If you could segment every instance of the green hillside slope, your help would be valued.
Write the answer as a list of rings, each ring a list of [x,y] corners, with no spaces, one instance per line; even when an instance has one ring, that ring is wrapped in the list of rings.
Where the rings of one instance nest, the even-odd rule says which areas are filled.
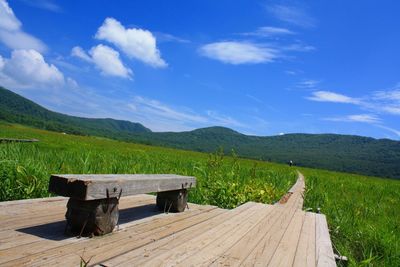
[[[0,87],[0,120],[4,120],[10,122],[14,122],[33,126],[44,129],[83,135],[96,135],[114,138],[128,138],[129,134],[149,132],[151,131],[138,123],[134,123],[127,121],[108,119],[93,119],[70,116],[48,110],[35,103],[4,88]]]
[[[245,135],[224,127],[211,127],[185,132],[153,132],[138,123],[111,119],[89,119],[70,116],[50,111],[19,95],[0,87],[0,120],[28,125],[43,129],[85,135],[92,135],[147,144],[204,152],[213,152],[221,147],[228,153],[233,149],[239,156],[267,161],[286,162],[293,160],[296,165],[362,174],[400,179],[400,142],[387,139],[376,139],[357,136],[330,134],[288,134],[280,136],[274,136],[262,137]]]

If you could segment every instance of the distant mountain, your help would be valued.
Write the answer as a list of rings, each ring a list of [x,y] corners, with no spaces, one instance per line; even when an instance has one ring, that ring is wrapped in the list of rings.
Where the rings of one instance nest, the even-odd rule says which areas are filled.
[[[210,127],[184,132],[152,132],[139,123],[110,119],[93,119],[74,117],[50,111],[12,92],[0,87],[0,120],[24,124],[44,129],[83,135],[93,135],[153,145],[205,152],[213,152],[221,147],[228,155],[233,150],[242,157],[285,163],[292,159],[296,165],[377,176],[395,178],[400,179],[400,142],[387,139],[377,139],[357,136],[330,134],[288,134],[280,136],[274,136],[262,137],[245,135],[225,127]]]
[[[126,121],[111,119],[98,119],[84,118],[66,115],[48,110],[37,104],[25,98],[2,87],[0,87],[0,120],[24,124],[40,128],[54,131],[65,132],[73,134],[86,135],[95,135],[113,138],[127,139],[132,133],[145,133],[152,131],[139,123],[134,123]]]

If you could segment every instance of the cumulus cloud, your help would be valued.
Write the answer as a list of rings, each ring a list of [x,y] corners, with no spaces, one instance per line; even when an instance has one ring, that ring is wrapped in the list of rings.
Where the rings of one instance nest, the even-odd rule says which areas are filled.
[[[0,58],[0,82],[5,86],[12,88],[28,88],[37,87],[41,88],[46,87],[59,87],[64,85],[65,81],[63,73],[59,71],[55,65],[47,63],[42,55],[38,52],[32,49],[27,50],[14,50],[9,59]]]
[[[241,42],[227,41],[225,42],[217,42],[204,45],[200,48],[200,52],[202,55],[212,59],[218,60],[225,63],[237,65],[240,64],[248,64],[265,63],[272,62],[280,56],[279,50],[269,47],[248,42]]]
[[[79,58],[85,60],[83,61],[92,62],[92,58],[80,47],[79,46],[75,46],[71,51],[71,55]]]
[[[113,44],[126,54],[129,58],[134,58],[154,67],[166,67],[167,63],[161,58],[161,54],[156,45],[156,39],[150,31],[137,28],[125,28],[120,22],[113,18],[106,18],[102,26],[98,30],[95,36],[96,39],[108,41]]]
[[[133,74],[132,70],[123,64],[120,58],[119,52],[106,45],[99,44],[99,45],[93,47],[89,50],[89,54],[84,51],[81,47],[74,47],[71,52],[71,55],[82,59],[85,61],[92,63],[100,70],[102,74],[111,76],[115,76],[125,78],[131,78]]]
[[[4,43],[8,47],[12,49],[33,49],[40,52],[44,52],[46,49],[46,45],[38,39],[30,34],[26,33],[22,30],[22,24],[15,15],[13,11],[5,0],[0,0],[0,41]]]
[[[357,104],[361,103],[358,99],[354,98],[344,95],[328,91],[317,91],[312,93],[312,96],[306,98],[313,101],[324,102],[344,103]]]

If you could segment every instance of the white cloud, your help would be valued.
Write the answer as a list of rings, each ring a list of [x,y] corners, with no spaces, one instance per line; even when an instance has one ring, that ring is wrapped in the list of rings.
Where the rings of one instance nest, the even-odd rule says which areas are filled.
[[[241,42],[227,41],[225,42],[217,42],[204,45],[200,49],[200,53],[204,56],[221,61],[225,63],[237,65],[240,64],[251,64],[272,62],[281,55],[277,49],[248,42]]]
[[[377,99],[382,100],[399,101],[400,101],[400,88],[395,88],[395,89],[387,91],[379,91],[374,94],[374,98]]]
[[[26,33],[22,29],[22,24],[15,15],[13,11],[5,0],[0,0],[0,41],[4,43],[8,47],[12,49],[33,49],[40,52],[44,52],[46,49],[46,45],[38,39],[31,35]]]
[[[195,128],[212,126],[217,125],[233,128],[249,128],[249,127],[229,116],[220,113],[216,111],[209,110],[199,114],[186,107],[174,107],[165,103],[160,102],[160,101],[139,96],[135,96],[127,105],[126,103],[127,110],[131,115],[136,121],[142,122],[153,130],[158,131],[171,131],[190,130]]]
[[[382,91],[378,91],[373,94],[370,101],[376,103],[369,103],[369,107],[374,109],[378,111],[389,113],[395,115],[400,115],[400,86],[398,85],[393,88],[388,90]]]
[[[314,46],[302,44],[303,43],[296,43],[289,45],[285,46],[282,48],[283,50],[292,51],[303,52],[307,52],[312,51],[316,49]]]
[[[52,1],[50,0],[37,0],[33,1],[29,0],[24,0],[22,1],[28,5],[38,8],[54,12],[61,12],[62,10],[59,6]]]
[[[278,5],[270,5],[272,6],[267,6],[267,11],[268,11],[278,19],[284,22],[303,27],[307,28],[312,27],[315,25],[315,20],[306,13],[303,9],[296,7],[292,6]]]
[[[190,43],[190,40],[184,39],[180,37],[175,36],[171,34],[158,32],[155,32],[154,34],[158,42],[169,42],[186,43]]]
[[[312,96],[306,98],[313,101],[324,102],[344,103],[355,104],[359,104],[360,102],[358,99],[350,97],[340,94],[328,91],[317,91],[312,93]]]
[[[40,53],[31,49],[29,50],[14,50],[11,55],[11,58],[7,59],[1,59],[0,78],[0,82],[5,86],[12,88],[28,88],[37,87],[41,88],[46,87],[58,87],[63,86],[65,82],[63,74],[59,71],[57,67],[52,64],[48,64]]]
[[[320,82],[321,81],[315,80],[309,79],[311,80],[304,80],[300,82],[298,82],[296,86],[300,88],[304,88],[309,89],[315,88]]]
[[[124,65],[121,60],[118,52],[111,48],[105,45],[100,44],[96,46],[93,46],[90,50],[88,55],[82,48],[77,46],[72,49],[71,54],[73,56],[78,57],[88,62],[92,63],[100,70],[102,74],[111,76],[115,76],[125,78],[131,78],[133,74],[132,70]]]
[[[138,28],[125,28],[120,22],[113,18],[106,18],[102,26],[98,30],[95,36],[96,39],[108,41],[113,44],[123,51],[127,56],[141,61],[154,67],[165,67],[167,66],[166,62],[162,59],[159,51],[156,46],[156,39],[150,31],[145,30]]]
[[[375,115],[373,114],[357,114],[353,115],[350,115],[342,117],[325,118],[325,120],[334,121],[353,122],[360,122],[367,123],[376,124],[381,122],[381,119]]]
[[[286,28],[274,27],[270,26],[267,26],[263,27],[259,27],[256,31],[244,33],[242,33],[242,35],[249,36],[264,37],[268,37],[280,35],[291,35],[295,34],[294,32]]]
[[[375,125],[378,127],[384,129],[393,133],[399,137],[400,137],[400,130],[399,130],[389,127],[382,125]]]
[[[231,127],[246,127],[245,125],[231,117],[230,116],[222,115],[215,111],[208,110],[207,113],[208,117],[212,120],[213,124]]]
[[[101,44],[91,48],[89,52],[95,65],[101,70],[103,74],[107,75],[116,76],[127,78],[131,77],[132,73],[131,69],[124,66],[119,57],[119,53],[113,49],[107,46]]]
[[[80,47],[79,46],[75,46],[71,51],[71,55],[82,59],[88,62],[92,62],[92,58]]]
[[[205,123],[208,121],[206,117],[195,114],[192,112],[187,112],[179,111],[164,104],[156,100],[146,98],[138,96],[136,96],[130,104],[131,109],[137,112],[142,112],[148,114],[152,116],[156,116],[160,117],[164,119],[194,123]]]
[[[332,92],[328,91],[319,91],[313,92],[311,96],[305,98],[313,101],[324,102],[345,103],[349,104],[353,104],[357,106],[361,109],[378,114],[383,114],[400,115],[400,89],[398,85],[393,88],[387,90],[383,90],[375,92],[369,95],[364,96],[361,98],[356,98]]]

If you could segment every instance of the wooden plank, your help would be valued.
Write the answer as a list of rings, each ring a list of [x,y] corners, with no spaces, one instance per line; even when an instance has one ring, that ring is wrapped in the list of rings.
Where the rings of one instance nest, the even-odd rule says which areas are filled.
[[[255,248],[241,264],[246,266],[263,265],[270,260],[274,252],[282,238],[288,226],[292,219],[296,209],[285,207],[286,203],[285,205],[275,205],[275,209],[278,209],[282,213],[278,220],[275,221],[269,230],[262,238]],[[293,203],[296,204],[296,202]]]
[[[167,248],[163,253],[155,257],[148,257],[144,262],[140,262],[140,265],[146,266],[163,265],[167,265],[169,266],[177,264],[189,257],[191,257],[199,251],[215,242],[223,241],[228,236],[233,234],[236,229],[240,228],[241,224],[243,223],[260,211],[263,205],[254,203],[252,207],[242,211],[228,219],[221,224],[197,236],[186,243],[182,243],[177,246]]]
[[[305,219],[301,232],[299,241],[293,266],[296,267],[305,267],[303,266],[311,267],[315,267],[316,263],[315,248],[315,242],[316,238],[315,233],[315,213],[306,212]]]
[[[6,230],[30,227],[37,225],[59,221],[64,221],[65,217],[65,208],[66,202],[60,202],[64,205],[48,206],[39,204],[33,205],[29,208],[30,212],[24,212],[20,215],[14,215],[6,216],[0,223],[0,237],[2,232]],[[150,204],[155,202],[155,196],[138,195],[138,197],[128,199],[124,198],[120,200],[119,210],[123,209],[132,205],[136,206]],[[19,208],[14,207],[10,209],[18,212]]]
[[[15,249],[4,252],[0,250],[0,264],[8,266],[31,265],[37,264],[42,265],[49,261],[56,261],[61,257],[72,258],[71,260],[79,259],[79,253],[88,248],[101,248],[103,253],[113,248],[118,248],[124,251],[126,244],[139,247],[154,241],[155,234],[160,238],[165,237],[182,228],[188,227],[201,221],[206,220],[211,216],[215,216],[212,211],[217,209],[209,206],[201,210],[197,210],[174,214],[162,214],[147,218],[144,224],[138,223],[130,225],[132,226],[102,237],[89,239],[85,238],[79,239],[73,238],[55,242],[54,241],[45,239],[25,247],[21,245],[19,250]],[[62,261],[55,265],[63,265]]]
[[[214,266],[240,266],[241,262],[244,261],[255,248],[263,239],[270,229],[275,223],[282,215],[282,209],[276,208],[273,206],[269,206],[272,210],[267,216],[254,227],[241,239],[232,246],[222,253],[216,258],[212,264]]]
[[[177,190],[187,188],[195,187],[196,183],[195,177],[169,174],[133,174],[135,175],[127,174],[116,175],[114,174],[102,174],[80,175],[71,174],[65,175],[61,174],[51,175],[49,186],[49,191],[62,196],[73,197],[78,199],[87,200],[102,199],[107,197],[107,189],[109,193],[109,197],[118,197],[122,189],[122,196],[126,196],[145,193]]]
[[[39,235],[45,235],[47,239],[58,239],[62,240],[65,239],[63,232],[65,228],[64,212],[63,211],[58,219],[49,221],[47,217],[41,217],[40,221],[30,219],[29,216],[21,220],[24,225],[19,227],[14,227],[5,231],[0,231],[0,250],[8,249],[24,245],[28,245],[37,242],[43,241],[43,238]],[[151,196],[143,198],[137,198],[137,200],[132,203],[132,199],[129,201],[122,201],[120,213],[120,218],[123,219],[125,213],[124,209],[127,208],[132,209],[151,204],[154,202],[154,197]],[[121,229],[125,227],[125,223],[119,226]],[[18,226],[16,222],[14,223]]]
[[[0,207],[4,207],[4,206],[8,207],[16,205],[30,205],[35,203],[39,203],[56,202],[65,201],[68,199],[64,197],[48,197],[46,198],[27,199],[18,200],[6,201],[0,202]],[[2,211],[1,209],[0,212]]]
[[[266,205],[262,205],[259,210],[246,218],[238,227],[234,228],[219,239],[213,241],[207,246],[202,247],[202,249],[195,251],[197,252],[193,255],[185,258],[179,265],[184,266],[192,265],[197,266],[208,266],[217,260],[219,256],[233,246],[240,240],[247,236],[251,230],[261,222],[266,217],[270,214],[273,209],[273,207]]]
[[[329,231],[325,215],[321,214],[316,214],[316,266],[319,267],[325,266],[328,267],[335,267],[336,265],[334,255],[330,238]]]
[[[280,242],[277,248],[268,265],[271,266],[293,266],[293,261],[295,257],[297,247],[305,215],[304,211],[296,211],[296,212]]]
[[[153,223],[149,224],[154,229],[146,233],[141,231],[137,233],[135,228],[134,232],[128,231],[123,238],[118,241],[113,241],[110,239],[114,236],[108,236],[108,240],[104,240],[99,244],[90,243],[85,253],[86,258],[92,258],[93,263],[97,261],[101,261],[127,252],[152,243],[176,233],[208,220],[216,216],[218,216],[227,211],[220,209],[213,209],[205,212],[201,213],[196,216],[192,216],[168,225],[166,228],[165,225],[155,228]],[[49,260],[37,262],[31,266],[39,266],[44,265],[55,266],[62,265],[71,266],[75,264],[77,259],[76,253],[77,249],[76,248],[68,253],[65,252],[61,255],[57,257],[53,257]],[[127,234],[130,238],[126,237]]]
[[[115,266],[120,265],[124,266],[135,265],[139,265],[147,262],[151,259],[165,255],[165,252],[187,242],[192,242],[191,240],[220,225],[238,215],[243,211],[248,209],[255,205],[252,203],[246,203],[233,210],[229,210],[218,216],[211,218],[208,220],[184,230],[176,233],[166,238],[161,239],[147,245],[134,250],[132,250],[124,254],[113,257],[102,262],[101,263],[107,266]]]
[[[0,138],[0,143],[4,143],[19,142],[39,142],[39,140],[37,139],[24,139],[8,138]]]

